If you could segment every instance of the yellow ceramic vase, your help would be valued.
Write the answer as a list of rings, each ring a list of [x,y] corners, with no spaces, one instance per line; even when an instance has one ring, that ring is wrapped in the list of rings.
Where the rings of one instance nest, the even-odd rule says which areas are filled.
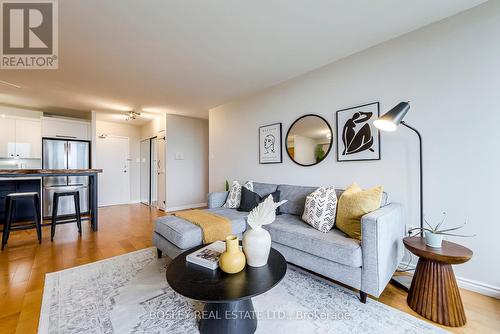
[[[227,273],[232,274],[237,273],[244,269],[246,263],[246,259],[244,253],[240,250],[238,238],[235,235],[231,235],[226,238],[226,251],[220,255],[219,263],[221,270]]]

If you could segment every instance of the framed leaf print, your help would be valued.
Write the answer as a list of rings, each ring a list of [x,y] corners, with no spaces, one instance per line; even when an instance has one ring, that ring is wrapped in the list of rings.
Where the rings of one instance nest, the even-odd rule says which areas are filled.
[[[366,104],[350,108],[340,110],[336,112],[337,154],[337,161],[353,161],[380,160],[380,134],[378,129],[373,125],[373,121],[379,117],[380,112],[379,101],[374,103]]]

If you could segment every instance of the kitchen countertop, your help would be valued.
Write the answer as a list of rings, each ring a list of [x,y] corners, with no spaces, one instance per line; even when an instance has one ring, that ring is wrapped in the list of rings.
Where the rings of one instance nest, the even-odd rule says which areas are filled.
[[[98,173],[102,173],[103,169],[0,169],[0,176],[19,175],[29,175],[33,174],[38,175],[62,174],[68,175],[81,174]]]

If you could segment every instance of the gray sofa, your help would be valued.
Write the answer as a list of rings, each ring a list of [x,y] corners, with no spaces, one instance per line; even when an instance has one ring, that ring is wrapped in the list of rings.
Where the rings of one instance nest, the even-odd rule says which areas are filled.
[[[362,217],[362,241],[349,238],[342,232],[334,228],[329,233],[322,233],[301,220],[306,196],[314,191],[317,187],[267,184],[254,182],[254,191],[262,196],[280,189],[280,198],[289,200],[279,208],[281,213],[272,224],[264,226],[271,235],[273,247],[282,253],[288,262],[359,290],[361,301],[365,303],[367,294],[379,297],[391,278],[403,255],[402,238],[404,234],[401,205],[396,203],[388,203],[387,196],[384,192],[381,208]],[[164,251],[172,259],[183,251],[202,244],[202,232],[199,227],[175,216],[165,216],[156,220],[153,240],[160,258]],[[208,211],[228,218],[232,224],[232,232],[240,237],[247,227],[245,219],[248,213],[222,207],[227,197],[227,191],[208,194]],[[343,190],[337,190],[337,195],[339,198]]]

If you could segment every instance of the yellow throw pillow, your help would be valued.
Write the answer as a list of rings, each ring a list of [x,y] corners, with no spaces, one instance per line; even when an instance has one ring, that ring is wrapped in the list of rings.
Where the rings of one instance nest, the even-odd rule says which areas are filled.
[[[363,191],[356,183],[354,183],[346,189],[340,197],[337,209],[337,215],[335,225],[335,227],[343,232],[352,238],[361,240],[361,220],[362,216],[380,208],[383,192],[383,186],[377,186]]]

